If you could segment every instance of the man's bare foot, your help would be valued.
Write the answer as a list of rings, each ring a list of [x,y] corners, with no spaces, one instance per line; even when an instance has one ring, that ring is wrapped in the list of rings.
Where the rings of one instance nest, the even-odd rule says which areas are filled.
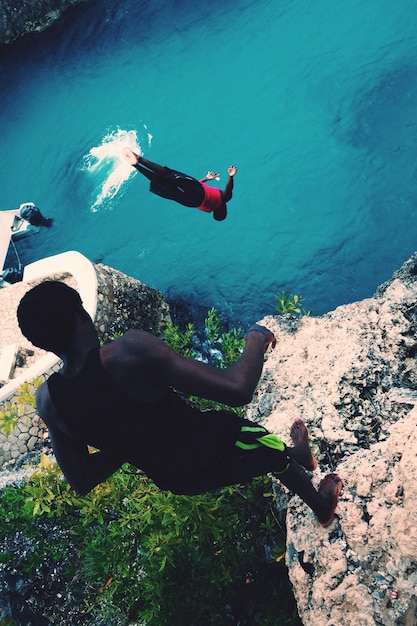
[[[320,524],[323,528],[329,526],[333,520],[338,500],[338,498],[342,488],[342,482],[338,475],[334,473],[330,473],[321,481],[318,492],[324,498],[325,502],[320,514],[316,513]]]
[[[312,453],[308,441],[308,431],[302,419],[300,418],[294,421],[291,427],[290,434],[293,443],[293,447],[287,449],[287,453],[296,461],[305,468],[310,471],[314,471],[317,466],[317,462]]]
[[[134,166],[138,164],[139,160],[139,156],[132,151],[129,147],[124,147],[122,153],[124,158],[128,161],[130,165]]]

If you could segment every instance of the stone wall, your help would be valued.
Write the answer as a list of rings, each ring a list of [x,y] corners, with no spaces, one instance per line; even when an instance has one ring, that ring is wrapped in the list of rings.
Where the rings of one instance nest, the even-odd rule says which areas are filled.
[[[145,285],[139,281],[128,276],[118,271],[101,264],[94,264],[98,281],[98,301],[95,322],[101,341],[107,341],[113,337],[115,333],[123,333],[130,329],[143,329],[156,335],[160,335],[165,325],[170,318],[168,305],[164,299],[162,293]]]
[[[101,264],[94,264],[98,283],[97,292],[97,309],[94,321],[101,341],[106,342],[117,333],[123,333],[130,329],[142,329],[159,336],[170,317],[168,305],[164,299],[162,293],[118,271]],[[13,395],[0,405],[0,412],[14,412],[19,404],[21,417],[13,434],[7,436],[0,432],[0,468],[11,461],[15,461],[25,454],[43,446],[47,437],[46,429],[39,419],[33,406],[19,399],[22,390],[17,390]],[[0,290],[0,305],[4,321],[0,335],[7,344],[12,337],[19,347],[19,355],[30,355],[21,359],[20,366],[16,368],[15,373],[20,374],[37,359],[46,354],[43,350],[36,349],[21,335],[16,318],[16,309],[19,301],[28,290],[46,278],[60,280],[77,289],[77,283],[73,276],[67,273],[47,277],[26,283],[17,283]],[[43,374],[41,378],[46,379],[53,370],[59,369],[59,364]]]
[[[71,6],[87,1],[84,0],[0,0],[0,44],[8,44],[25,34],[30,32],[41,31],[45,29]]]

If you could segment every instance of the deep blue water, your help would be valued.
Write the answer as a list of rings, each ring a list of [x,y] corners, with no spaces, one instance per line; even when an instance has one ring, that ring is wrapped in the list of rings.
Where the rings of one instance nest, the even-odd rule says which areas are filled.
[[[12,208],[29,199],[55,220],[54,226],[18,246],[24,263],[71,248],[133,276],[175,298],[208,308],[214,305],[237,322],[249,323],[274,310],[274,294],[281,290],[304,295],[305,306],[318,315],[342,304],[367,297],[417,249],[417,13],[414,0],[304,0],[244,0],[239,2],[180,0],[175,1],[102,0],[75,7],[43,34],[30,35],[3,50],[0,59],[1,84],[0,141],[2,149],[1,208]],[[226,222],[217,223],[208,215],[151,195],[145,179],[124,166],[118,155],[125,143],[138,146],[147,158],[202,178],[209,168],[219,171],[224,185],[228,165],[236,164],[235,190]]]

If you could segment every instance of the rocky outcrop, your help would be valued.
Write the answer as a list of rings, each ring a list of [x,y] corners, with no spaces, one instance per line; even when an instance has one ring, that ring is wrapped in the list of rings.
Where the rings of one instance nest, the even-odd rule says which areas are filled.
[[[45,29],[71,6],[87,1],[85,0],[0,0],[0,44],[7,44],[12,42],[21,36],[28,32],[41,31]]]
[[[398,624],[417,626],[417,407],[417,340],[416,336],[417,288],[417,255],[413,255],[390,281],[380,287],[373,298],[341,307],[321,317],[283,318],[267,317],[262,322],[277,334],[277,348],[268,355],[263,376],[248,415],[260,421],[288,442],[290,425],[295,417],[301,416],[309,427],[312,447],[320,464],[313,477],[316,486],[328,471],[337,471],[344,483],[334,522],[326,530],[319,526],[314,516],[297,496],[290,497],[287,514],[287,562],[301,618],[307,626],[393,626]]]
[[[148,331],[157,336],[161,335],[165,326],[170,319],[169,307],[162,293],[119,271],[102,264],[94,264],[98,283],[98,301],[95,322],[101,341],[105,342],[113,338],[116,333],[122,334],[131,329],[139,329]]]

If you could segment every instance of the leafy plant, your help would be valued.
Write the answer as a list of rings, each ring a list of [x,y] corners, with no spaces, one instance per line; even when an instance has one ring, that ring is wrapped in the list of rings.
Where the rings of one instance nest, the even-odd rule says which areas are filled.
[[[63,480],[63,475],[57,463],[51,461],[46,455],[42,454],[39,465],[34,471],[25,485],[25,507],[28,512],[31,512],[34,517],[40,515],[45,514],[51,517],[61,517],[69,512],[70,508],[82,507],[85,501],[73,491],[67,481]]]
[[[36,406],[35,394],[36,390],[41,384],[43,382],[42,378],[38,377],[30,381],[25,382],[18,388],[14,399],[14,403],[23,406],[28,405],[33,408],[37,407]]]
[[[10,436],[14,431],[20,419],[16,410],[10,404],[5,406],[4,410],[0,411],[0,429],[6,436]]]
[[[27,534],[38,535],[37,519],[46,518],[51,526],[69,529],[73,550],[80,556],[68,570],[68,577],[78,581],[82,593],[79,602],[83,611],[102,615],[110,620],[116,611],[125,616],[125,623],[140,620],[148,626],[160,626],[189,623],[215,626],[226,622],[227,605],[231,606],[234,616],[240,611],[249,617],[250,623],[275,626],[283,607],[286,612],[294,613],[294,605],[286,589],[287,582],[285,567],[279,558],[285,552],[285,539],[280,526],[274,523],[274,504],[268,477],[261,477],[247,485],[190,497],[177,495],[159,490],[148,477],[128,466],[83,498],[79,498],[69,489],[56,464],[42,461],[26,485],[17,492],[9,489],[3,494],[0,510],[0,529],[5,533],[10,532],[10,524],[25,524]],[[49,539],[43,546],[43,552],[32,552],[25,562],[26,571],[32,570],[47,559],[55,564],[63,555],[64,547]]]
[[[243,350],[245,340],[243,336],[243,332],[239,329],[234,329],[231,331],[226,333],[222,333],[220,338],[222,354],[222,366],[229,367],[239,357]]]
[[[164,337],[169,346],[177,352],[186,356],[191,356],[210,363],[219,367],[227,367],[233,363],[240,355],[244,346],[244,332],[240,329],[233,329],[229,331],[222,330],[222,323],[218,312],[212,307],[208,312],[204,322],[203,334],[197,332],[192,324],[188,324],[183,332],[178,327],[169,323],[164,333]]]
[[[205,330],[206,336],[209,341],[214,343],[219,341],[220,335],[220,327],[221,325],[220,318],[216,310],[212,307],[208,312],[205,321]]]
[[[307,311],[301,308],[303,299],[301,295],[297,295],[289,294],[284,291],[282,291],[274,296],[276,304],[274,309],[279,313],[283,315],[288,314],[294,315],[294,314],[310,316],[312,313],[311,309]]]
[[[42,378],[36,378],[31,381],[23,383],[17,390],[15,395],[11,401],[3,403],[3,408],[0,412],[0,430],[7,436],[12,434],[19,421],[24,418],[28,418],[34,414],[36,405],[35,394],[36,390],[42,382]]]
[[[168,322],[164,330],[164,337],[166,341],[174,351],[190,357],[194,355],[194,350],[195,344],[194,335],[195,331],[193,323],[188,323],[184,331],[180,331],[178,327],[171,322]]]

